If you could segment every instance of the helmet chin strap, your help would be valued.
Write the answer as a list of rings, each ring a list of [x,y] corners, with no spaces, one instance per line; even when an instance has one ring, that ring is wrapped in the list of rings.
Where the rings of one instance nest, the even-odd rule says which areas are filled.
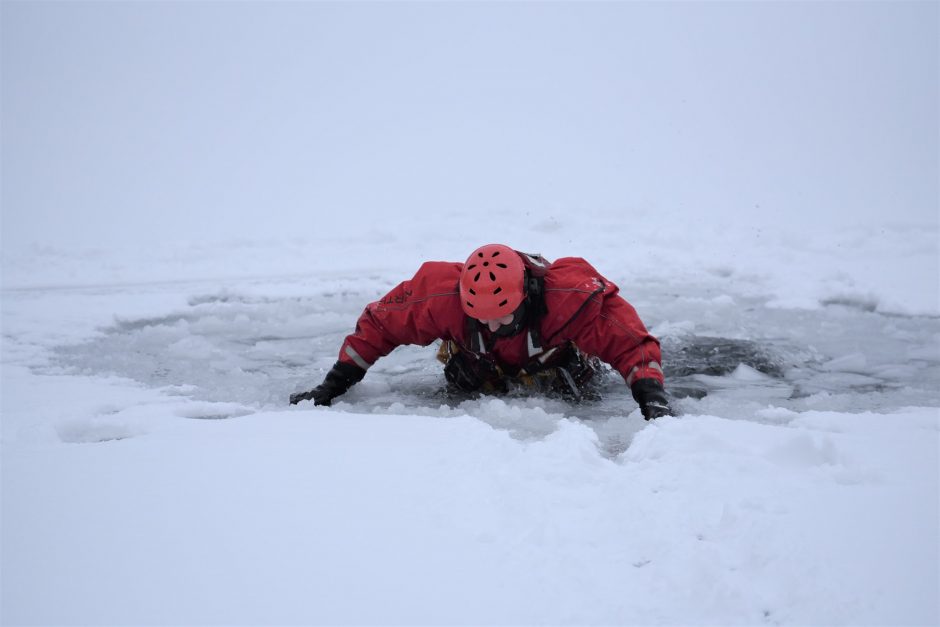
[[[493,336],[502,337],[508,337],[516,335],[524,330],[527,326],[526,322],[526,301],[524,300],[513,314],[513,318],[511,322],[501,326],[495,331],[491,332]]]

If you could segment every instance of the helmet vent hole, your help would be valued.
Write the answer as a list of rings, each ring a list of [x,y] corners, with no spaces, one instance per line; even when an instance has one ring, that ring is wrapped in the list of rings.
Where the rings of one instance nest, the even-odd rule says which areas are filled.
[[[481,272],[477,272],[475,276],[473,280],[474,280],[474,282],[478,281],[480,277]]]
[[[482,252],[478,252],[478,256],[479,258],[483,258],[484,256]]]
[[[476,296],[476,291],[471,288],[467,291],[472,295]]]
[[[498,257],[496,256],[500,255],[500,251],[494,251],[491,257]]]
[[[502,287],[498,287],[494,290],[493,294],[495,295],[499,294],[502,290]]]
[[[488,267],[489,266],[489,262],[484,262],[483,265],[484,267]]]
[[[507,265],[502,263],[496,263],[497,267],[504,269],[507,269]]]
[[[471,270],[476,267],[477,263],[476,265],[475,263],[470,265],[466,268],[469,270]]]
[[[493,272],[489,272],[489,276],[491,280],[495,282],[496,280],[495,274]]]
[[[467,301],[466,302],[467,306],[471,308],[475,307],[474,306],[471,302]]]
[[[501,307],[505,306],[508,302],[508,299],[500,302],[498,306]]]

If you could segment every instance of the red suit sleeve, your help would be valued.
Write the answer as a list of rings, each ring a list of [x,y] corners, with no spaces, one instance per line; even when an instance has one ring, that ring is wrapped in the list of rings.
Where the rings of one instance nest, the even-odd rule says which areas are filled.
[[[391,352],[397,346],[410,344],[427,345],[438,339],[456,339],[462,331],[463,315],[459,302],[458,283],[462,263],[428,262],[424,263],[412,279],[402,282],[381,299],[368,305],[358,320],[355,331],[346,337],[340,351],[339,360],[357,365],[366,370],[377,360]]]
[[[654,379],[662,384],[664,380],[659,341],[649,333],[633,306],[619,295],[619,288],[596,272],[591,266],[582,260],[571,259],[572,267],[580,266],[579,270],[585,267],[591,271],[592,277],[581,286],[587,292],[587,285],[594,285],[590,299],[582,303],[583,309],[573,317],[567,325],[557,331],[557,337],[573,341],[582,351],[597,356],[617,370],[622,375],[628,386],[641,379]],[[582,290],[572,290],[561,296],[562,301],[578,298],[576,294]],[[568,262],[567,258],[558,262]]]

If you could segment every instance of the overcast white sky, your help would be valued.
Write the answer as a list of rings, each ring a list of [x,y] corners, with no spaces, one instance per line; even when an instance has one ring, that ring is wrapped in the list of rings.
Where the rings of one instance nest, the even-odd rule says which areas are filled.
[[[329,229],[354,230],[366,219],[441,221],[454,211],[476,211],[489,222],[511,209],[562,214],[589,206],[643,217],[657,214],[681,227],[685,215],[713,215],[716,219],[829,223],[892,219],[936,224],[938,217],[938,2],[783,2],[555,3],[97,2],[2,2],[2,244],[8,249],[31,244],[106,246],[117,241],[149,243],[175,238],[275,236]]]

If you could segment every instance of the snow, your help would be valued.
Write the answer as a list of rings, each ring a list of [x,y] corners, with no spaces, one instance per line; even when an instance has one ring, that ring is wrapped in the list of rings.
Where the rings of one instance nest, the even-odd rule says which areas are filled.
[[[932,3],[758,4],[229,4],[3,4],[3,207],[0,468],[2,495],[2,624],[623,624],[940,625],[940,219],[937,183],[937,5]],[[601,377],[601,398],[576,405],[538,396],[454,397],[446,394],[434,347],[400,347],[330,408],[286,405],[288,395],[319,383],[362,308],[430,259],[461,260],[476,246],[495,240],[552,258],[581,255],[613,281],[663,343],[668,387],[679,415],[645,423],[618,375]]]
[[[66,400],[82,400],[56,421],[59,436],[4,438],[4,520],[5,612],[10,623],[64,624],[81,618],[92,623],[448,623],[639,623],[928,624],[935,619],[937,534],[937,410],[909,409],[890,414],[776,413],[774,425],[709,416],[669,418],[642,427],[625,453],[612,459],[602,454],[595,431],[581,421],[556,417],[552,433],[522,441],[487,421],[523,417],[527,410],[496,399],[479,406],[477,415],[378,415],[319,409],[251,412],[230,404],[190,403],[107,380],[65,377],[42,381],[26,372],[6,371],[4,381],[35,399],[50,385],[61,396],[53,401],[14,401],[33,417]],[[26,417],[5,412],[5,423]],[[225,415],[231,420],[191,420]]]

